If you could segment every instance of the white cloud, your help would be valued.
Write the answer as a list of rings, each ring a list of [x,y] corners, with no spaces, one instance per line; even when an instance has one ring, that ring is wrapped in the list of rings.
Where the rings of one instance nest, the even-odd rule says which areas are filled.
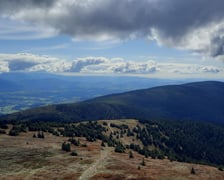
[[[57,62],[41,63],[36,65],[28,69],[27,70],[27,71],[32,72],[40,71],[44,72],[57,73],[61,73],[70,71],[72,62],[62,61],[55,61]]]
[[[224,48],[224,21],[220,21],[215,23],[213,22],[204,26],[194,29],[187,33],[177,42],[175,39],[167,37],[162,36],[158,30],[154,29],[152,30],[152,34],[150,38],[156,40],[159,44],[164,45],[171,47],[176,47],[174,48],[180,49],[189,50],[194,52],[203,54],[205,56],[209,56],[216,57],[223,56]]]
[[[193,75],[202,74],[206,75],[207,73],[214,74],[223,74],[224,72],[224,68],[220,67],[210,66],[206,65],[190,64],[171,63],[161,63],[157,65],[160,70],[160,72],[167,73],[165,72],[172,73],[173,73],[177,75],[180,74]]]
[[[93,57],[78,58],[74,60],[66,60],[48,56],[30,54],[28,53],[21,53],[19,54],[0,54],[0,72],[35,72],[37,71],[55,73],[65,73],[92,74],[99,74],[104,75],[109,74],[132,75],[141,75],[153,77],[162,77],[167,78],[170,76],[183,76],[187,77],[202,76],[217,76],[221,77],[224,73],[224,68],[215,66],[194,64],[169,63],[157,62],[153,60],[150,60],[142,62],[126,60],[119,58]]]
[[[212,66],[202,66],[198,69],[202,72],[209,73],[217,73],[221,72],[224,73],[224,69],[222,68],[220,68]]]
[[[150,61],[142,63],[139,63],[131,61],[127,62],[123,61],[123,62],[118,63],[111,67],[113,70],[113,72],[118,73],[122,73],[139,74],[145,74],[149,73],[147,74],[153,73],[157,71],[157,66],[155,62],[154,61]]]
[[[17,60],[30,62],[35,63],[45,63],[57,61],[60,59],[53,57],[52,57],[45,55],[38,55],[27,53],[22,53],[10,54],[6,54],[2,53],[1,55],[0,53],[0,61],[8,61],[8,62]]]
[[[83,58],[78,58],[77,60],[73,61],[72,66],[70,70],[72,72],[81,72],[83,68],[90,66],[98,65],[100,64],[107,63],[108,61],[108,59],[103,57],[87,57]]]
[[[29,53],[19,53],[17,54],[0,54],[0,65],[2,65],[2,67],[1,69],[8,69],[9,72],[16,71],[36,71],[55,72],[63,72],[70,68],[71,66],[71,62],[57,58],[48,56],[31,54]]]
[[[6,61],[1,61],[0,59],[0,73],[5,72],[9,72],[10,70],[8,66],[8,62]]]

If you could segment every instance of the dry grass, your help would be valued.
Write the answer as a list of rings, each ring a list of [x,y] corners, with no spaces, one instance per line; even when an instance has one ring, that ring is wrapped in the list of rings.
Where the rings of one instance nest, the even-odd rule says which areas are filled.
[[[87,147],[78,147],[72,146],[72,150],[76,150],[79,155],[75,157],[61,150],[61,145],[67,138],[54,136],[50,134],[45,133],[45,139],[32,138],[33,133],[29,132],[16,137],[12,137],[7,135],[0,135],[0,179],[14,179],[18,180],[27,179],[88,179],[96,180],[107,179],[113,180],[124,179],[135,180],[139,179],[156,180],[186,180],[190,179],[195,180],[224,180],[224,172],[220,171],[214,167],[192,164],[176,162],[171,162],[167,159],[163,160],[157,160],[149,158],[145,158],[146,166],[140,166],[143,156],[133,152],[134,158],[129,160],[128,150],[126,153],[115,153],[113,148],[106,147],[102,148],[99,141],[91,143],[86,141],[84,138],[80,138],[81,145],[87,143]],[[136,126],[136,121],[132,120],[130,121],[113,121],[113,123],[127,124],[131,127]],[[197,174],[193,175],[190,172],[193,166]],[[121,141],[129,141],[128,139],[124,139]]]

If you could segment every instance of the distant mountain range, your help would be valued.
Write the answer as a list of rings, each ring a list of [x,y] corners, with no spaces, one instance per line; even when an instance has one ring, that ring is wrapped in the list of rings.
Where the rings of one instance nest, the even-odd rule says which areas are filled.
[[[32,108],[54,104],[69,103],[73,103],[113,93],[119,93],[132,90],[152,87],[170,84],[179,84],[191,81],[192,80],[177,80],[145,78],[140,77],[120,76],[73,76],[59,75],[47,73],[33,73],[16,72],[12,73],[4,73],[0,74],[0,114],[10,114],[10,113]]]
[[[206,81],[202,82],[191,83],[180,85],[170,85],[134,91],[118,94],[114,94],[96,98],[78,103],[55,105],[28,110],[3,117],[0,119],[11,120],[21,120],[44,121],[78,121],[87,120],[110,119],[135,118],[137,119],[180,120],[197,120],[224,123],[224,83],[215,81]]]

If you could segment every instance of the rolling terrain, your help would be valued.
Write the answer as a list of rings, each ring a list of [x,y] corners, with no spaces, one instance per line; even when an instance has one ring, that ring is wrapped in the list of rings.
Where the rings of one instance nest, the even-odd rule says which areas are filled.
[[[3,179],[31,179],[35,178],[44,179],[51,177],[60,177],[60,179],[181,179],[223,179],[224,157],[224,114],[223,110],[224,104],[224,82],[207,81],[177,85],[169,85],[117,94],[113,94],[92,99],[77,103],[53,105],[18,112],[0,118],[0,156],[1,160],[0,169]]]
[[[224,105],[224,82],[208,81],[203,82],[198,82],[179,85],[171,85],[139,90],[118,94],[114,94],[96,98],[77,103],[55,105],[28,110],[2,117],[1,118],[2,120],[15,121],[19,120],[44,121],[55,121],[72,122],[86,120],[111,119],[133,118],[140,119],[171,120],[189,120],[206,121],[220,123],[224,123],[224,113],[223,109]]]
[[[100,179],[108,179],[112,180],[119,179],[135,180],[133,179],[172,180],[184,179],[189,180],[201,179],[208,180],[223,180],[224,174],[222,166],[211,166],[191,163],[173,159],[167,156],[162,157],[144,154],[132,148],[132,144],[141,149],[145,147],[138,131],[135,130],[140,128],[142,132],[150,126],[151,128],[149,132],[153,138],[153,145],[148,146],[150,151],[157,150],[161,152],[159,146],[155,146],[159,139],[157,136],[163,136],[166,130],[162,130],[162,123],[150,122],[149,124],[130,119],[128,120],[106,120],[94,122],[89,122],[66,124],[45,124],[41,123],[31,124],[27,124],[26,131],[21,132],[15,136],[10,133],[13,128],[22,124],[13,125],[9,124],[7,129],[5,129],[6,134],[0,134],[0,159],[0,169],[1,179],[55,179],[78,179],[76,180],[89,179],[93,180]],[[70,149],[66,151],[62,148],[64,143],[70,144]],[[101,132],[104,137],[109,137],[108,141],[100,139]],[[44,133],[44,137],[36,136],[40,131]],[[210,125],[210,132],[214,133],[213,125]],[[93,139],[88,138],[94,131],[95,137],[91,136]],[[58,134],[53,133],[50,127],[54,129]],[[204,127],[200,122],[197,127]],[[71,131],[75,133],[71,138]],[[154,132],[154,127],[159,134]],[[166,136],[172,138],[168,133]],[[176,125],[170,127],[177,128]],[[186,135],[186,139],[191,140]],[[214,138],[218,137],[214,134]],[[124,147],[125,147],[120,149],[117,147]],[[182,149],[186,149],[183,145]],[[180,132],[175,135],[180,135]],[[196,147],[192,146],[193,150]]]
[[[182,83],[188,81],[178,80],[154,79],[147,78],[118,76],[108,76],[104,77],[100,76],[70,76],[60,75],[45,73],[29,73],[15,72],[13,73],[4,73],[0,74],[0,115],[8,114],[19,111],[32,108],[49,105],[63,103],[73,103],[113,93],[118,93],[132,90],[141,88],[154,87],[160,85]]]

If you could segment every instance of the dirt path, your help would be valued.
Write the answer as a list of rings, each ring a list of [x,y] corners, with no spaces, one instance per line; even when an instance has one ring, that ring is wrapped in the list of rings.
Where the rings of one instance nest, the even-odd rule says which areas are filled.
[[[110,149],[106,148],[103,149],[105,150],[100,150],[100,155],[99,159],[98,159],[92,164],[91,165],[88,169],[85,170],[79,178],[79,180],[86,180],[93,176],[97,173],[97,168],[98,166],[103,164],[108,156],[110,152]]]
[[[110,128],[111,133],[113,133],[113,131],[111,127],[110,122],[108,124],[109,130]]]

